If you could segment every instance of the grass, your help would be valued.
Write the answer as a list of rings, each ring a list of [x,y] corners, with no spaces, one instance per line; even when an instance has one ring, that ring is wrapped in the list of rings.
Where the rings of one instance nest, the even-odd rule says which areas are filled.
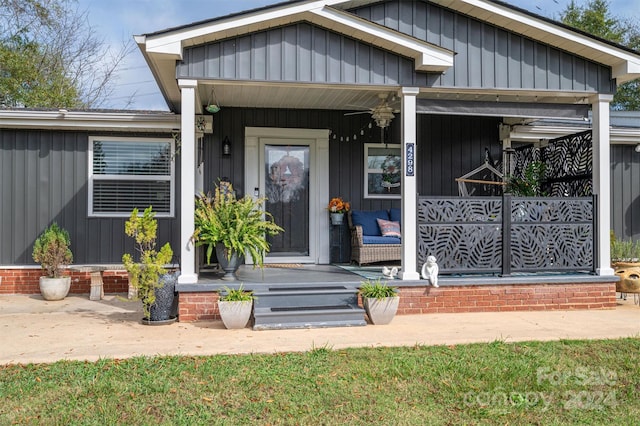
[[[640,416],[640,379],[638,364],[640,338],[618,340],[506,343],[498,341],[488,344],[448,346],[418,346],[407,348],[369,348],[338,350],[325,346],[313,347],[306,353],[262,354],[230,356],[133,358],[124,360],[103,360],[94,363],[61,361],[56,363],[0,366],[0,425],[19,424],[138,424],[142,425],[207,424],[310,425],[325,424],[384,425],[463,424],[635,424]]]

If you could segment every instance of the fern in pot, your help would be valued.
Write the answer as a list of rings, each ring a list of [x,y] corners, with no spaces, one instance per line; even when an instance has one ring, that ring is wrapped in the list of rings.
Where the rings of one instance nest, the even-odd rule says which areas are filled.
[[[214,195],[206,194],[200,194],[195,200],[195,231],[192,237],[197,246],[206,246],[206,259],[209,264],[215,248],[219,264],[226,273],[222,278],[226,280],[235,280],[235,272],[244,261],[245,255],[250,255],[254,266],[263,266],[264,258],[270,247],[265,235],[276,235],[284,230],[275,223],[271,214],[262,210],[266,199],[246,196],[238,200],[230,185],[223,190],[217,185]]]

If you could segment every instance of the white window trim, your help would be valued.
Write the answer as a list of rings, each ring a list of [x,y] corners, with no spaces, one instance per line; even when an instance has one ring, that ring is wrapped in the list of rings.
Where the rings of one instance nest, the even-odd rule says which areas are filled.
[[[171,146],[170,177],[153,175],[153,180],[159,181],[163,180],[170,181],[170,209],[169,213],[156,212],[156,217],[163,218],[171,218],[175,217],[175,163],[175,141],[171,138],[132,137],[96,136],[89,136],[88,145],[88,217],[129,217],[131,213],[118,213],[114,212],[108,213],[95,213],[93,210],[93,198],[94,180],[100,180],[104,178],[97,178],[93,172],[93,151],[94,141],[108,141],[137,142],[141,143],[154,142],[169,142]],[[108,180],[146,181],[151,179],[138,175],[109,175]]]
[[[364,188],[364,199],[401,199],[401,194],[391,194],[387,195],[381,194],[369,194],[368,181],[369,183],[369,174],[376,173],[381,173],[384,171],[381,169],[369,169],[368,164],[369,152],[369,148],[381,148],[382,144],[380,143],[364,143],[364,180],[363,184]],[[402,151],[402,144],[389,144],[385,144],[385,148],[391,148],[398,149],[398,154],[401,155]]]

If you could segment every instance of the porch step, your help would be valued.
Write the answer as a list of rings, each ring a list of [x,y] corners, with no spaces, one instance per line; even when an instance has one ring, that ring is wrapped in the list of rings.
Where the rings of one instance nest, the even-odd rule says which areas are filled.
[[[338,285],[331,286],[302,286],[298,287],[288,286],[272,286],[265,290],[255,291],[254,312],[254,330],[333,327],[362,326],[367,325],[364,316],[364,310],[357,305],[357,288]]]

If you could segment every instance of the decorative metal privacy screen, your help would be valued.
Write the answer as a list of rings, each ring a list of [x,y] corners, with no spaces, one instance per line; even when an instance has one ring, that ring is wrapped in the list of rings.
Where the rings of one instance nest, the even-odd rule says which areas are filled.
[[[531,162],[538,161],[542,162],[545,166],[544,178],[542,183],[542,190],[546,195],[560,197],[564,196],[577,197],[591,196],[593,192],[592,179],[592,131],[583,132],[551,140],[547,146],[540,148],[530,146],[516,150],[514,160],[514,176],[522,177],[526,168]]]
[[[506,195],[502,197],[420,197],[418,201],[418,265],[424,263],[429,255],[435,256],[440,267],[440,273],[499,273],[505,275],[515,272],[580,271],[594,271],[594,222],[594,197],[527,197],[517,198]]]

